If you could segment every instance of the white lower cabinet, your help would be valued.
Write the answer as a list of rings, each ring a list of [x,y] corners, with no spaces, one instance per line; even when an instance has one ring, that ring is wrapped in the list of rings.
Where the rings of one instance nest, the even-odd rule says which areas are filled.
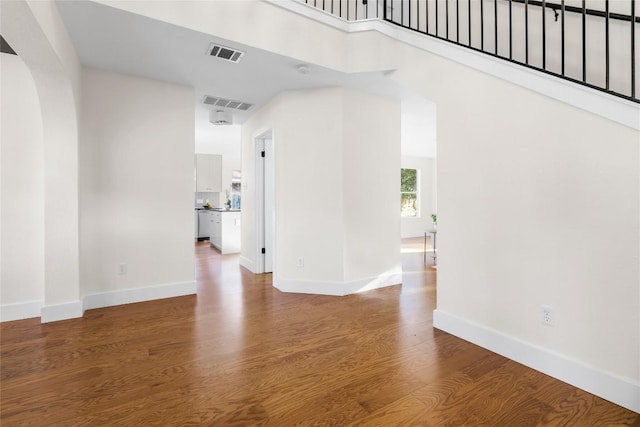
[[[220,248],[221,244],[221,213],[217,211],[210,211],[209,214],[210,222],[209,226],[210,240],[211,245]]]
[[[240,212],[232,211],[212,211],[210,217],[210,244],[220,250],[222,254],[236,253],[240,253]]]

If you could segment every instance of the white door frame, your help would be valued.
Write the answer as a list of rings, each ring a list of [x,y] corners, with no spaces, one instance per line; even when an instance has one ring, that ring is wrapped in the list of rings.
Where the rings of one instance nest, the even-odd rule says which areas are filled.
[[[255,265],[256,269],[255,273],[265,273],[265,254],[261,253],[264,247],[270,254],[272,262],[272,271],[275,270],[275,234],[276,236],[275,206],[273,210],[273,218],[271,218],[271,234],[272,238],[271,247],[267,247],[265,240],[265,228],[267,225],[265,219],[265,191],[270,191],[269,197],[275,204],[275,182],[273,182],[272,188],[265,188],[265,173],[269,173],[269,169],[275,181],[275,143],[274,132],[272,128],[268,128],[254,134],[255,178],[254,188],[255,190],[255,238],[256,242],[255,253]],[[263,162],[262,151],[269,151]],[[269,147],[265,147],[265,140],[271,140]]]

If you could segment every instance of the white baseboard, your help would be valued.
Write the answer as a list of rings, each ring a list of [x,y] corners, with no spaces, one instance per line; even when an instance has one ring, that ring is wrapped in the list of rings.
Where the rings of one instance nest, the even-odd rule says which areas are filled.
[[[243,256],[239,256],[239,262],[240,266],[244,267],[252,273],[256,274],[256,266],[254,262]]]
[[[579,388],[630,410],[640,413],[640,383],[627,378],[623,378],[598,368],[553,352],[543,348],[439,310],[434,310],[433,315],[433,323],[435,328],[439,329],[513,360],[517,362]]]
[[[43,301],[34,301],[23,303],[0,306],[0,322],[26,319],[36,317],[41,317],[41,323],[45,323],[81,317],[85,310],[167,298],[197,294],[196,281],[185,282],[173,283],[147,287],[121,290],[86,295],[83,300],[62,304],[44,306]]]
[[[283,292],[313,294],[343,296],[389,286],[401,284],[402,280],[402,271],[389,273],[378,276],[346,282],[312,281],[308,280],[286,279],[278,276],[274,274],[273,282],[273,286]]]
[[[32,318],[41,316],[41,310],[44,304],[43,300],[39,300],[35,301],[31,301],[22,303],[4,305],[0,306],[0,322],[4,322]]]
[[[41,323],[45,323],[76,318],[81,317],[84,313],[82,301],[79,300],[66,303],[53,305],[46,305],[41,308]]]
[[[83,300],[85,310],[127,304],[188,295],[197,294],[197,286],[194,280],[189,282],[183,282],[158,285],[154,286],[119,290],[86,295]]]

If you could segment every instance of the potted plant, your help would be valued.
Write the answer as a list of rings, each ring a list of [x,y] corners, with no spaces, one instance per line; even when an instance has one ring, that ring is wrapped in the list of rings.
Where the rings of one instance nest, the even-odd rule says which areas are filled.
[[[432,212],[431,217],[433,224],[433,229],[436,230],[437,228],[437,214],[433,213]]]

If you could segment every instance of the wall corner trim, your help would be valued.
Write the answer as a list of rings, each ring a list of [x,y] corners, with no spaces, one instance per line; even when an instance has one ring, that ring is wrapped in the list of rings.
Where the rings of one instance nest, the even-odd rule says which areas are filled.
[[[46,323],[70,319],[82,317],[84,312],[82,301],[78,300],[61,304],[51,305],[46,305],[41,308],[41,323]]]
[[[240,266],[248,270],[252,273],[256,274],[256,267],[255,263],[251,260],[243,256],[240,256],[239,261]]]
[[[187,282],[182,282],[162,284],[154,286],[127,289],[111,291],[86,295],[83,300],[85,309],[93,309],[153,300],[197,294],[197,286],[195,281],[189,281]]]
[[[334,281],[319,281],[303,280],[283,278],[274,274],[273,279],[273,286],[283,292],[339,296],[343,296],[375,289],[390,286],[402,284],[402,272],[396,272],[386,273],[378,276],[355,280],[342,282]]]
[[[587,365],[581,362],[532,344],[437,309],[433,313],[433,321],[434,327],[489,350],[562,381],[633,411],[640,413],[640,384],[630,379],[621,377],[596,367]]]

